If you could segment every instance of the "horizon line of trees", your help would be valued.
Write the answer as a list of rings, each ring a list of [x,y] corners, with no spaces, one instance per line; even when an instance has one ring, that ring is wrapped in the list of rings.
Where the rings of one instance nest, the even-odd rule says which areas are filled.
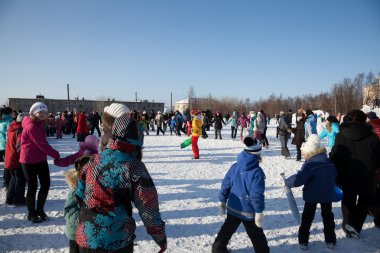
[[[223,113],[235,111],[247,113],[252,110],[258,111],[262,109],[271,115],[277,114],[282,110],[287,112],[291,108],[295,113],[299,108],[315,110],[317,109],[329,112],[330,114],[345,113],[353,109],[361,109],[363,105],[363,87],[372,84],[377,80],[375,74],[371,71],[366,74],[362,73],[357,74],[353,79],[349,78],[345,78],[340,82],[333,85],[328,92],[322,92],[318,94],[309,94],[301,96],[285,97],[281,94],[277,96],[274,92],[266,99],[261,98],[256,101],[251,101],[249,97],[244,100],[231,97],[224,97],[219,99],[211,97],[211,93],[207,99],[206,98],[199,102],[194,102],[190,104],[190,109],[194,108],[204,110],[209,109],[212,111],[219,111]],[[193,87],[190,87],[189,97],[194,99],[195,95]],[[380,78],[380,71],[378,74]]]

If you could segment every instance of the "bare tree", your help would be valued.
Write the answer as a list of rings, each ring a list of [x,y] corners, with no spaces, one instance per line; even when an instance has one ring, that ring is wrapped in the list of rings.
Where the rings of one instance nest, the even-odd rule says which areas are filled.
[[[202,108],[208,108],[214,111],[218,110],[225,113],[235,110],[246,113],[250,110],[255,110],[257,111],[261,109],[273,116],[283,110],[291,109],[295,111],[300,108],[307,109],[320,109],[335,114],[339,112],[347,113],[349,110],[361,108],[363,103],[363,86],[367,83],[373,83],[375,79],[374,73],[370,72],[367,75],[360,73],[356,75],[353,81],[349,78],[345,78],[339,83],[333,85],[329,92],[323,92],[319,94],[308,94],[301,96],[284,98],[282,94],[278,95],[273,93],[266,99],[261,98],[256,101],[252,101],[249,97],[243,100],[239,100],[235,98],[227,97],[220,99],[211,99],[211,94],[208,100],[202,104]]]
[[[366,84],[368,85],[373,84],[374,80],[375,80],[375,76],[371,70],[370,73],[369,71],[366,77]]]

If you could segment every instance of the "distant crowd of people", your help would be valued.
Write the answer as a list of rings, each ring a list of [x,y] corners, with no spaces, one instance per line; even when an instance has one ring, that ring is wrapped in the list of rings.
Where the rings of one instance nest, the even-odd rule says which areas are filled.
[[[68,112],[50,114],[45,104],[38,102],[31,106],[28,113],[14,112],[9,108],[2,108],[0,112],[0,158],[4,160],[4,186],[7,190],[6,205],[27,206],[27,219],[33,223],[40,223],[50,219],[44,210],[51,182],[47,156],[53,157],[55,166],[76,166],[64,174],[70,189],[64,208],[66,223],[66,234],[69,240],[70,252],[133,252],[136,225],[132,215],[132,204],[137,208],[145,227],[162,252],[167,250],[167,237],[164,222],[159,211],[158,194],[151,177],[142,160],[142,149],[145,135],[152,131],[157,135],[166,133],[190,136],[180,147],[192,146],[194,160],[200,158],[198,138],[209,138],[207,133],[213,125],[216,139],[222,139],[222,126],[230,123],[232,140],[236,140],[238,131],[244,148],[223,179],[218,197],[220,214],[227,212],[226,219],[212,245],[212,253],[229,252],[226,245],[242,222],[256,252],[265,253],[270,251],[263,227],[265,204],[265,174],[260,165],[262,158],[262,148],[270,148],[266,134],[270,118],[263,110],[226,114],[219,112],[192,110],[170,113],[151,113],[131,111],[123,104],[114,103],[106,107],[102,113]],[[291,158],[287,143],[293,133],[292,144],[296,145],[296,161],[304,160],[301,170],[286,179],[285,184],[289,187],[304,186],[303,192],[304,206],[298,236],[300,248],[304,250],[308,249],[310,229],[315,215],[317,204],[321,206],[326,246],[333,249],[337,243],[332,202],[341,200],[343,219],[342,227],[347,237],[358,239],[368,212],[374,217],[374,225],[380,229],[380,120],[374,112],[366,114],[360,110],[352,110],[343,117],[330,115],[324,119],[324,128],[317,134],[317,115],[311,110],[298,109],[295,115],[295,124],[292,124],[293,111],[281,111],[276,119],[277,126],[277,136],[281,145],[281,155],[286,159]],[[49,144],[47,136],[54,136],[59,140],[63,134],[71,135],[79,141],[78,151],[64,158]],[[335,195],[336,186],[343,191],[343,199],[336,200]],[[327,138],[326,148],[320,144],[322,138]],[[96,129],[98,137],[93,136]],[[28,186],[25,198],[26,182]]]

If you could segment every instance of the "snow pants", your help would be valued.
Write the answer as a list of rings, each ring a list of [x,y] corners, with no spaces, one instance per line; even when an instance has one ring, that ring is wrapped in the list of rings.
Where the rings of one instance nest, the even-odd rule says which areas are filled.
[[[228,214],[227,213],[227,217],[218,234],[212,247],[212,253],[216,253],[227,252],[227,245],[232,236],[242,222],[250,239],[254,247],[255,253],[269,253],[268,242],[262,228],[257,227],[254,221],[246,221],[232,215]]]
[[[290,136],[286,133],[285,135],[279,135],[279,139],[281,144],[281,155],[286,156],[284,157],[289,157],[290,155],[290,153],[287,146],[288,141],[289,137]]]
[[[207,135],[206,128],[207,128],[206,125],[202,125],[202,138],[206,139],[207,137],[208,139],[208,133]]]
[[[222,139],[221,130],[221,129],[214,128],[215,135],[215,139],[219,139],[218,138],[221,140]]]
[[[344,195],[341,203],[341,207],[343,216],[343,220],[342,224],[343,228],[346,224],[348,224],[355,228],[357,232],[361,232],[362,228],[367,216],[368,210],[372,202],[373,202],[374,196],[370,195],[363,195],[358,193],[354,190],[344,186],[343,191]]]
[[[298,235],[299,243],[304,243],[308,244],[310,232],[309,233],[316,211],[317,203],[313,203],[305,202],[304,209],[302,214],[301,223]],[[321,213],[323,221],[324,228],[323,233],[324,231],[325,241],[327,243],[331,243],[335,244],[336,242],[335,226],[334,217],[332,210],[332,202],[326,203],[320,203],[321,207]]]
[[[11,203],[17,205],[24,205],[25,203],[25,196],[24,198],[26,182],[25,180],[24,173],[21,168],[13,169],[7,169],[11,175],[11,179],[8,187],[6,197],[6,201],[7,203]]]
[[[236,139],[237,129],[237,127],[233,126],[231,126],[231,139]]]
[[[95,128],[97,132],[99,137],[101,137],[101,132],[99,126],[99,124],[94,124],[96,125],[92,125],[91,130],[91,135],[93,135],[95,131]]]
[[[191,139],[192,148],[193,154],[195,159],[198,159],[199,157],[199,153],[198,142],[199,136],[192,136]]]
[[[76,242],[75,240],[69,240],[69,253],[80,253],[79,246]]]
[[[296,159],[297,161],[301,161],[301,155],[302,157],[301,149],[301,145],[296,145],[297,155]]]
[[[262,142],[264,147],[268,147],[269,145],[269,144],[268,140],[266,136],[267,129],[267,125],[264,129],[264,132],[262,134]]]

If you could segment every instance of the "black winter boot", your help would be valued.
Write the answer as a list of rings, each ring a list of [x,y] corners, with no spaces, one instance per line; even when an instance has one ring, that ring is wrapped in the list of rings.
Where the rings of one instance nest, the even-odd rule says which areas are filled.
[[[47,197],[48,194],[42,193],[40,192],[38,195],[37,205],[36,214],[44,221],[45,221],[49,219],[45,212],[44,211],[44,207]]]

